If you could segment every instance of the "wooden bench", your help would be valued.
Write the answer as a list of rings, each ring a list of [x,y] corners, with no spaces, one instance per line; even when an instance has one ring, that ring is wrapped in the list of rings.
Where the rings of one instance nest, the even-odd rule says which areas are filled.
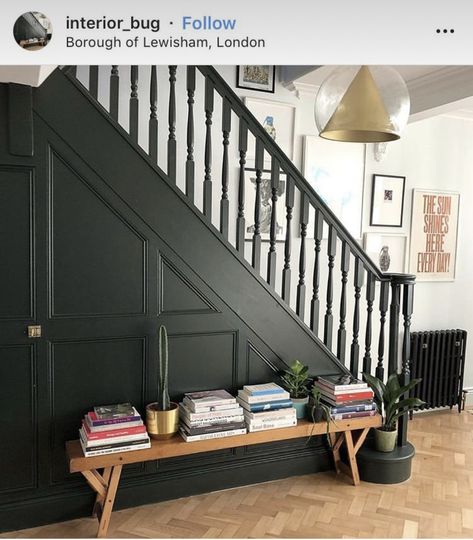
[[[84,457],[82,449],[78,440],[68,441],[66,445],[70,473],[81,472],[97,495],[92,515],[99,519],[98,538],[106,536],[123,465],[134,463],[164,459],[224,449],[325,434],[327,427],[326,422],[314,423],[306,421],[299,421],[298,425],[294,427],[270,430],[242,435],[196,442],[186,442],[178,435],[170,439],[162,441],[153,440],[150,449],[118,453],[94,457]],[[358,485],[360,481],[356,459],[356,454],[363,443],[371,427],[381,427],[381,416],[375,416],[330,422],[329,436],[331,441],[336,473],[344,472],[350,476],[354,485]],[[345,442],[348,458],[348,466],[340,460],[340,448]],[[359,432],[354,439],[352,433]]]

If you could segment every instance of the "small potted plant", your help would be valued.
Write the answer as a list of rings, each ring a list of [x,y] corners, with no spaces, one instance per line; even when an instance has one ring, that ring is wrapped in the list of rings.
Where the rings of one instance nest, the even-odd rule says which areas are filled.
[[[401,399],[403,395],[408,393],[422,379],[414,379],[404,386],[400,386],[400,376],[397,374],[390,375],[385,385],[380,379],[367,373],[363,374],[365,380],[373,390],[379,413],[382,415],[383,422],[381,427],[375,429],[375,449],[381,452],[389,452],[395,449],[397,434],[397,421],[400,416],[415,409],[424,404],[424,402],[418,398],[408,397]]]
[[[162,325],[159,329],[159,363],[158,386],[158,392],[157,401],[146,406],[146,416],[147,430],[150,436],[155,439],[164,439],[172,437],[178,430],[179,421],[178,404],[170,401],[168,389],[168,339],[166,327]]]
[[[281,377],[284,386],[289,393],[296,411],[297,418],[301,419],[305,417],[307,413],[308,393],[309,395],[308,384],[310,380],[308,376],[308,367],[303,365],[299,360],[295,360],[289,369],[284,371]]]
[[[327,420],[329,425],[330,420],[331,416],[331,407],[322,401],[322,394],[319,388],[316,385],[312,386],[309,402],[309,408],[311,412],[312,421],[315,423]]]

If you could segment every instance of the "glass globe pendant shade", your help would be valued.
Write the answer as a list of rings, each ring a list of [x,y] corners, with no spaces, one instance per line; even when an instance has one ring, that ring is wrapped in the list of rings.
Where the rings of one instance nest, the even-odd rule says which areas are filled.
[[[320,87],[315,100],[315,121],[321,137],[335,141],[373,143],[397,140],[408,121],[410,108],[410,100],[406,84],[397,71],[391,67],[379,66],[351,66],[337,68],[330,74]]]

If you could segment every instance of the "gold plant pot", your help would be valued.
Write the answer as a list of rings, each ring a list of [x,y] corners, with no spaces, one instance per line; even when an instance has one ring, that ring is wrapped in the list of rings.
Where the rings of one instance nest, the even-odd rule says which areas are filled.
[[[177,433],[179,424],[179,411],[178,404],[173,402],[170,403],[170,409],[164,411],[158,409],[158,404],[155,402],[146,406],[146,420],[147,430],[151,438],[160,440],[170,438]]]

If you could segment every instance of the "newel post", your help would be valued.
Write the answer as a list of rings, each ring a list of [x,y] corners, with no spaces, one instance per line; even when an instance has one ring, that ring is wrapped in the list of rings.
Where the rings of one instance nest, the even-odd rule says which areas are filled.
[[[400,373],[400,384],[405,386],[410,380],[410,333],[411,319],[413,311],[413,304],[415,280],[415,276],[406,274],[390,274],[391,286],[392,292],[390,310],[389,343],[388,366],[388,376],[394,373]],[[405,446],[407,442],[407,428],[408,416],[406,412],[399,418],[398,425],[398,446]],[[400,335],[400,322],[401,310],[402,308],[403,326],[403,338],[401,351],[399,351]],[[401,399],[408,397],[405,394]]]

